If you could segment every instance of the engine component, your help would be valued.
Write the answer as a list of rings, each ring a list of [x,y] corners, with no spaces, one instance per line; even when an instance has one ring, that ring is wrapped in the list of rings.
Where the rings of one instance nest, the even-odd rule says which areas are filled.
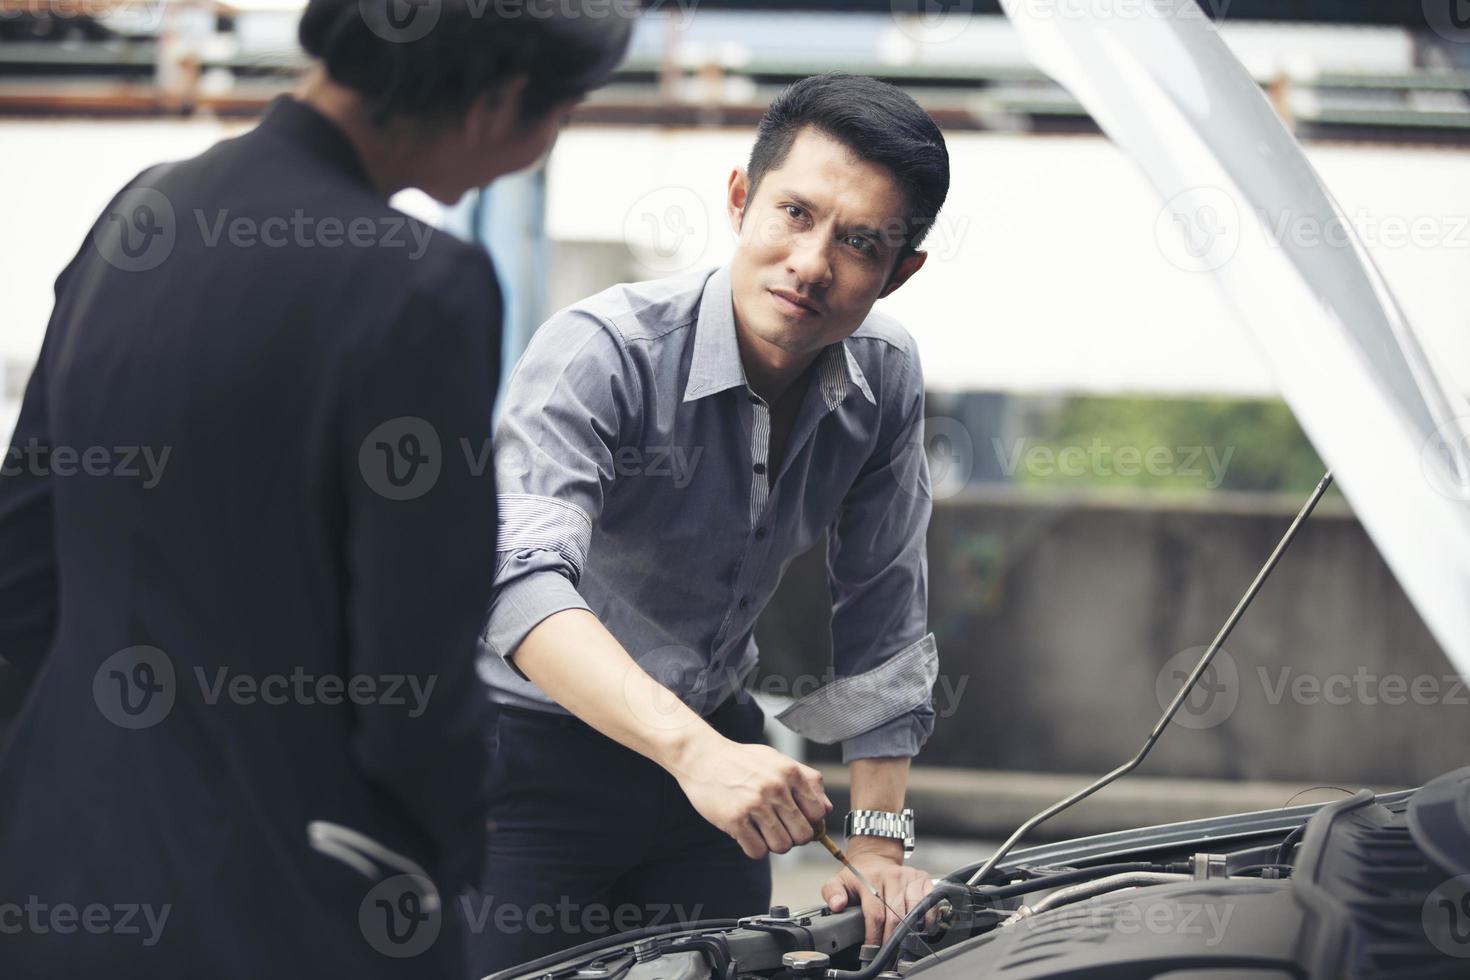
[[[1454,878],[1429,861],[1404,812],[1381,806],[1367,790],[1323,808],[1307,822],[1296,858],[1292,892],[1304,914],[1296,959],[1311,977],[1429,980],[1465,976],[1470,968],[1470,938],[1462,936],[1459,947],[1447,946],[1435,932],[1441,911],[1432,900],[1436,890]],[[1425,805],[1433,807],[1436,794],[1430,794]],[[1440,780],[1465,774],[1464,769]],[[1417,794],[1408,811],[1415,810]]]
[[[825,952],[806,950],[808,951],[794,951],[783,954],[782,965],[795,976],[808,977],[814,977],[821,976],[830,965],[831,959]]]

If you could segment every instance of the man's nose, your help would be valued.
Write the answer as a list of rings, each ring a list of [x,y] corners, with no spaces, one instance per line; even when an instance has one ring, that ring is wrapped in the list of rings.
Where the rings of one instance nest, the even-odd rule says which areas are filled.
[[[788,259],[788,268],[803,283],[810,286],[825,287],[831,282],[831,264],[828,252],[829,240],[818,232],[797,237]]]

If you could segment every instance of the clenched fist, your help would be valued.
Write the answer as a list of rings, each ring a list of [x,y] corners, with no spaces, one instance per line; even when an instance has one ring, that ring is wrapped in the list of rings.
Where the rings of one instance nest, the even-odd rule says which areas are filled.
[[[696,811],[717,828],[734,838],[748,857],[756,860],[770,853],[782,853],[813,840],[813,822],[825,818],[833,806],[823,789],[821,774],[817,770],[797,762],[764,745],[735,743],[711,731],[710,736],[688,750],[671,771]]]

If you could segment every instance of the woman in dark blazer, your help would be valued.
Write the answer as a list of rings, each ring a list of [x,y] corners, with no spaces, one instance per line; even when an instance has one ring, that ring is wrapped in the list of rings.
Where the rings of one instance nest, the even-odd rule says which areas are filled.
[[[444,203],[543,156],[575,102],[604,81],[626,49],[631,12],[588,0],[599,16],[455,0],[311,0],[299,36],[317,63],[294,96],[276,99],[255,129],[186,161],[151,167],[118,192],[56,284],[56,305],[0,476],[0,695],[0,972],[7,977],[343,977],[455,975],[461,953],[452,903],[485,854],[484,692],[474,670],[475,639],[490,600],[496,523],[493,467],[486,454],[499,367],[501,299],[488,255],[388,207],[394,191],[417,186]]]

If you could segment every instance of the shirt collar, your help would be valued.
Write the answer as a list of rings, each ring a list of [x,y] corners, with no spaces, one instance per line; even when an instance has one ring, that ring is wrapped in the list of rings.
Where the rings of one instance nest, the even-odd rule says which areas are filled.
[[[273,132],[369,187],[372,182],[354,145],[338,126],[312,106],[289,95],[280,95],[268,105],[259,122],[259,128],[264,131]]]
[[[740,357],[735,325],[728,267],[721,267],[711,274],[704,287],[695,329],[694,346],[683,402],[688,402],[748,383]],[[824,402],[829,410],[835,410],[854,386],[873,404],[877,402],[846,340],[828,346],[817,359],[817,376]]]

